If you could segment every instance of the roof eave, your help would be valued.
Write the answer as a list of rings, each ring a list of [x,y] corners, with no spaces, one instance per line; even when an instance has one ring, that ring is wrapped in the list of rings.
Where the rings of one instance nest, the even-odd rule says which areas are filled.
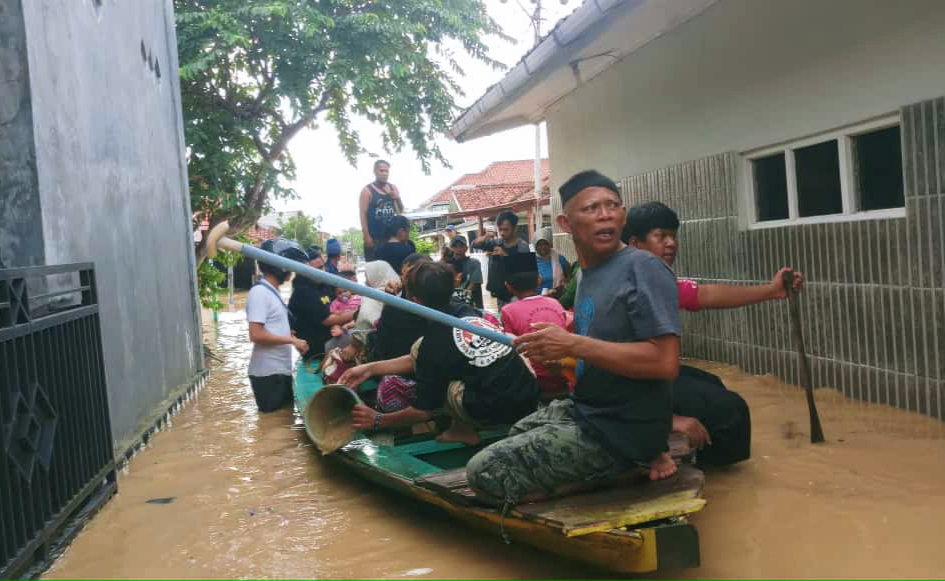
[[[568,52],[581,48],[576,44],[585,44],[588,40],[587,33],[600,25],[610,11],[621,5],[638,5],[646,0],[586,0],[581,6],[560,22],[508,72],[502,80],[494,85],[455,121],[449,135],[459,143],[484,134],[481,126],[474,131],[469,131],[473,126],[501,106],[507,103],[544,78],[551,71],[559,65],[566,48]],[[492,133],[527,123],[541,122],[540,116],[535,119],[529,119],[522,117],[492,126]]]
[[[457,118],[448,134],[459,143],[527,124],[539,123],[544,120],[547,109],[562,98],[631,53],[698,14],[719,0],[683,0],[667,3],[663,0],[586,0],[581,6],[565,18],[498,82]],[[531,96],[532,102],[515,116],[503,116],[503,112],[565,67],[575,70],[575,63],[603,56],[611,56],[610,62],[586,74],[575,75],[576,82],[566,90],[554,90],[537,101]],[[593,45],[594,41],[613,26],[615,21],[627,22],[627,18],[641,23],[635,40],[620,49],[578,58],[584,50]],[[655,11],[666,13],[666,17],[656,22],[646,16]]]

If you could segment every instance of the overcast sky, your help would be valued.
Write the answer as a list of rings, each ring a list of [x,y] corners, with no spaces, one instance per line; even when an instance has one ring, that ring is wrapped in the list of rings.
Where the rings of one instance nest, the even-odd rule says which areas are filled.
[[[358,167],[352,167],[341,154],[333,128],[323,123],[320,128],[301,132],[288,146],[297,166],[297,178],[293,185],[301,198],[295,200],[275,202],[275,210],[300,210],[309,216],[321,215],[323,219],[322,229],[336,234],[348,227],[359,226],[358,209],[358,193],[363,186],[373,180],[372,165],[375,160],[365,155],[358,159]],[[367,122],[358,125],[365,148],[383,155],[392,163],[390,181],[399,187],[407,208],[413,208],[464,174],[480,171],[493,161],[524,159],[534,159],[534,126],[526,126],[461,144],[444,137],[439,139],[440,147],[454,168],[448,169],[433,161],[430,175],[425,175],[413,152],[409,147],[399,154],[387,156],[380,147],[379,131]],[[509,66],[513,66],[533,44],[533,31],[529,19],[515,1],[485,0],[488,11],[509,35],[519,40],[516,45],[497,38],[487,38],[491,56]],[[458,101],[461,107],[468,107],[505,74],[466,58],[459,60],[467,75],[457,80],[467,95]],[[542,34],[546,34],[559,19],[576,9],[580,1],[570,0],[564,6],[557,0],[546,1],[542,5],[543,16]],[[542,130],[542,155],[547,156],[545,136]],[[535,5],[522,0],[523,7],[533,11]]]

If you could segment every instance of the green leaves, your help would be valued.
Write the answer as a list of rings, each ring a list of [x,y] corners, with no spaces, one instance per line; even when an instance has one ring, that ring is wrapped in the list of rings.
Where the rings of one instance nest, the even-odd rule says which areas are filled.
[[[284,221],[280,220],[278,225],[275,229],[276,233],[285,238],[295,240],[304,250],[314,245],[321,245],[321,241],[318,235],[322,219],[320,215],[313,218],[309,217],[300,212]]]
[[[334,130],[345,156],[353,164],[364,148],[351,120],[357,116],[375,123],[387,154],[411,147],[425,172],[433,160],[449,165],[434,141],[447,131],[457,111],[455,99],[460,92],[455,78],[464,74],[451,50],[458,49],[494,67],[482,38],[502,32],[477,0],[175,0],[182,98],[193,210],[211,215],[211,225],[228,218],[235,229],[247,226],[269,208],[270,200],[296,196],[290,185],[296,170],[286,146],[297,133],[322,118],[324,130]]]

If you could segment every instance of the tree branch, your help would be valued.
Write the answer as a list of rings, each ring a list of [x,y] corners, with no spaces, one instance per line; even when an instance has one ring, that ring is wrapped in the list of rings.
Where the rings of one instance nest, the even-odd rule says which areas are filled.
[[[326,89],[322,94],[316,106],[293,123],[285,127],[268,152],[263,154],[264,163],[261,165],[254,178],[254,182],[247,192],[246,196],[247,206],[255,210],[261,210],[266,173],[266,167],[271,165],[280,159],[292,138],[296,136],[298,132],[311,123],[318,114],[327,109],[328,103],[332,93],[331,89]],[[254,142],[257,148],[264,148],[264,145],[258,135],[254,135]]]

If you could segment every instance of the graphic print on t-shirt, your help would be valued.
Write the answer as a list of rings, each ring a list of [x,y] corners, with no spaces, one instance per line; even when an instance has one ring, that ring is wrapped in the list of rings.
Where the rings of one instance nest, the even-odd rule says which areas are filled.
[[[589,297],[585,297],[575,310],[574,323],[577,334],[583,336],[587,336],[590,325],[593,320],[595,312],[595,308],[593,300]],[[582,377],[584,372],[584,360],[578,360],[575,372],[577,378]]]
[[[497,360],[511,353],[511,347],[495,342],[462,329],[454,328],[453,333],[454,343],[459,351],[469,360],[471,365],[481,368],[487,367]],[[469,316],[461,318],[473,325],[498,332],[502,332],[502,330],[485,319],[478,317]]]

